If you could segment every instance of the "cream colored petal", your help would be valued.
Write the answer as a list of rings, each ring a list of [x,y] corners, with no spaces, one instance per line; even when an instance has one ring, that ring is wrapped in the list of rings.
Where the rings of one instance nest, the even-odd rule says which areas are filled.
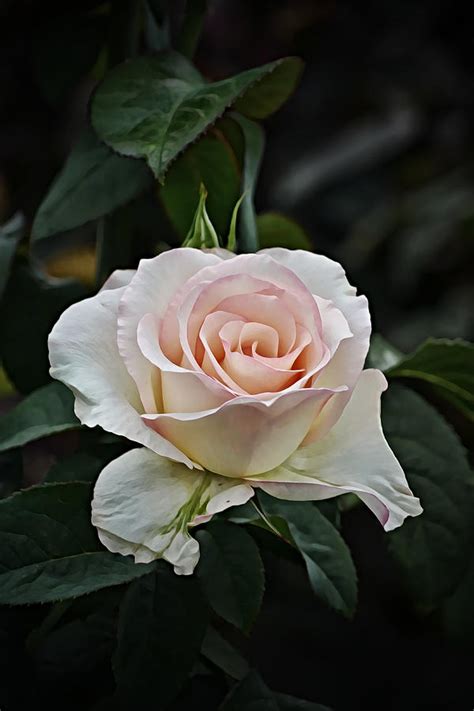
[[[236,398],[225,403],[221,407],[207,412],[143,415],[143,419],[154,429],[184,451],[190,458],[209,470],[225,476],[240,478],[267,471],[277,466],[287,459],[302,442],[312,422],[328,399],[333,395],[333,391],[306,388],[277,395],[271,400],[263,402],[249,396]]]
[[[311,293],[329,301],[344,315],[353,338],[347,338],[341,342],[335,354],[318,378],[318,387],[332,387],[343,383],[352,387],[362,371],[368,350],[371,330],[371,322],[367,299],[363,296],[356,296],[356,289],[349,284],[344,270],[340,264],[326,257],[301,250],[289,250],[281,248],[263,249],[259,254],[270,256],[279,263],[295,273]]]
[[[101,291],[95,296],[72,305],[61,316],[49,336],[49,351],[52,377],[64,382],[76,394],[75,412],[82,423],[90,427],[99,426],[108,431],[137,442],[162,455],[185,463],[192,468],[192,461],[172,444],[146,427],[140,415],[143,409],[135,384],[126,369],[118,351],[116,337],[118,304],[126,287]]]
[[[243,482],[224,478],[206,472],[190,471],[184,466],[157,455],[143,448],[129,451],[106,466],[99,476],[94,491],[92,506],[92,524],[97,527],[100,540],[109,550],[125,555],[134,555],[136,562],[148,562],[161,557],[172,564],[177,574],[188,575],[192,573],[199,559],[199,544],[190,536],[189,527],[208,521],[212,515],[229,507],[243,504],[253,496],[253,489]]]
[[[330,498],[346,492],[354,492],[372,510],[388,531],[400,525],[407,516],[416,516],[422,512],[420,504],[409,488],[403,471],[383,435],[380,417],[380,395],[386,388],[386,381],[381,371],[367,370],[361,374],[351,398],[339,420],[324,438],[308,446],[299,448],[281,466],[249,480],[277,498],[293,500],[316,500]]]

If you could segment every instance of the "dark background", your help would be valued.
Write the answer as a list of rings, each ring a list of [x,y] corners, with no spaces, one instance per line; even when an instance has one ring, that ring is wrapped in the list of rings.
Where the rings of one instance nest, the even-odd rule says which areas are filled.
[[[474,253],[473,116],[473,54],[474,4],[443,0],[382,0],[370,2],[220,0],[208,18],[195,62],[208,77],[220,78],[288,54],[300,55],[307,63],[301,85],[287,105],[266,123],[267,145],[257,197],[258,210],[281,210],[302,224],[311,236],[315,249],[341,261],[355,284],[369,297],[375,329],[403,350],[410,351],[428,336],[474,339],[474,287],[471,279]],[[367,510],[357,509],[344,515],[343,532],[353,552],[360,579],[360,602],[355,621],[346,621],[325,608],[313,597],[301,568],[268,554],[268,580],[264,608],[247,647],[248,655],[270,687],[327,704],[337,711],[440,709],[470,711],[474,704],[473,655],[469,645],[442,636],[435,616],[408,599],[396,567],[388,553],[383,532]],[[76,14],[89,3],[60,3],[6,0],[0,3],[0,223],[21,209],[30,221],[84,121],[93,79],[75,81],[101,39],[94,30],[79,47]],[[87,229],[73,239],[89,243]],[[31,683],[41,698],[41,678]]]

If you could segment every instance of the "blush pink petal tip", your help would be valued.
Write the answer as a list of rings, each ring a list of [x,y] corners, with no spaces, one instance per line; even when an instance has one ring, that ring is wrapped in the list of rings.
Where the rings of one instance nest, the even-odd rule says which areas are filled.
[[[387,386],[387,382],[381,371],[367,370],[361,374],[350,399],[338,421],[322,439],[308,446],[299,448],[279,467],[262,475],[252,477],[248,480],[277,498],[293,500],[317,500],[329,498],[348,492],[355,493],[375,514],[387,532],[401,525],[407,516],[416,516],[422,513],[420,503],[410,490],[404,473],[383,435],[380,418],[380,396]]]

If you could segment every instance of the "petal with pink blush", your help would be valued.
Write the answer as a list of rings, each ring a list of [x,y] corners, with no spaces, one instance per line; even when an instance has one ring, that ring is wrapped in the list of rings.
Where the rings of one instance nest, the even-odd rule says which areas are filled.
[[[135,274],[136,270],[127,269],[121,270],[118,269],[113,272],[106,280],[102,286],[100,291],[119,288],[128,285]]]
[[[303,374],[303,371],[283,369],[279,369],[263,363],[251,356],[243,355],[236,351],[230,351],[226,346],[226,354],[222,364],[223,370],[247,393],[254,395],[260,393],[280,392],[293,384],[296,379]]]
[[[119,304],[125,287],[100,291],[96,296],[74,304],[64,312],[54,327],[49,338],[49,351],[52,377],[64,382],[75,394],[75,412],[81,422],[90,427],[98,425],[108,431],[139,443],[159,454],[184,463],[188,466],[194,466],[188,457],[166,439],[146,427],[140,415],[143,411],[136,385],[126,369],[118,351],[116,339],[117,316]]]
[[[363,296],[356,296],[356,289],[348,283],[344,270],[340,264],[323,256],[300,250],[289,250],[281,248],[263,249],[259,254],[271,256],[277,262],[295,273],[311,293],[329,301],[344,315],[353,337],[344,339],[340,344],[330,362],[318,379],[318,386],[329,387],[344,383],[352,387],[361,373],[368,350],[371,330],[371,322],[367,299]]]
[[[355,493],[375,514],[388,531],[402,524],[405,517],[419,515],[422,511],[419,501],[409,489],[404,473],[383,435],[380,417],[380,398],[387,385],[382,372],[375,370],[365,370],[360,376],[350,399],[337,423],[322,439],[308,446],[299,448],[284,462],[273,470],[250,479],[253,483],[275,497],[290,500],[317,500],[329,498],[348,492]]]
[[[118,343],[119,350],[128,371],[136,383],[145,409],[149,411],[157,408],[155,397],[157,383],[150,364],[143,356],[137,344],[137,330],[139,322],[145,313],[153,313],[160,319],[164,314],[176,293],[188,279],[205,267],[221,263],[220,257],[189,248],[182,248],[165,252],[154,258],[141,261],[135,275],[124,292],[120,303],[116,338]]]
[[[314,419],[334,390],[303,389],[276,396],[268,402],[258,401],[249,396],[234,398],[217,409],[199,413],[142,415],[148,425],[179,447],[192,459],[211,471],[230,477],[244,477],[270,470],[282,463],[299,446]]]
[[[140,321],[137,331],[137,341],[143,355],[161,374],[161,408],[157,411],[172,412],[191,412],[216,408],[234,396],[217,381],[201,371],[192,371],[178,366],[167,360],[161,350],[157,335],[159,329],[153,314],[146,314]]]

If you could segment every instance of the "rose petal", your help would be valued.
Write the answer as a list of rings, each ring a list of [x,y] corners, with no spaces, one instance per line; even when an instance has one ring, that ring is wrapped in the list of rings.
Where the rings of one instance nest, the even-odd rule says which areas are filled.
[[[289,392],[264,402],[256,400],[250,396],[234,398],[219,408],[205,412],[149,415],[142,416],[148,425],[168,439],[206,469],[230,477],[244,477],[270,470],[283,462],[298,447],[321,408],[334,391],[308,388]]]
[[[254,490],[243,482],[223,478],[209,473],[191,472],[185,467],[142,448],[129,451],[106,466],[102,471],[95,486],[92,508],[92,524],[97,527],[100,540],[109,550],[126,555],[134,555],[136,562],[148,562],[157,558],[163,558],[174,565],[176,573],[187,575],[192,573],[199,559],[199,544],[189,535],[188,527],[209,520],[212,515],[229,507],[242,504],[249,500]]]
[[[192,462],[172,444],[146,427],[140,416],[143,410],[136,386],[126,369],[119,354],[116,341],[116,330],[118,305],[126,287],[101,291],[95,296],[72,305],[63,313],[49,336],[49,352],[51,367],[51,376],[63,382],[75,392],[75,412],[82,423],[90,427],[98,425],[108,431],[144,445],[157,453],[193,467]]]
[[[153,313],[158,319],[162,318],[176,294],[187,280],[204,267],[221,263],[221,259],[215,255],[190,248],[181,248],[165,252],[154,258],[141,261],[135,275],[123,294],[119,310],[117,336],[118,347],[127,369],[137,385],[143,405],[147,411],[156,411],[160,408],[158,389],[159,385],[150,362],[143,357],[137,342],[137,327],[144,314]]]
[[[281,248],[271,248],[259,252],[271,257],[279,263],[295,273],[311,293],[329,301],[343,313],[353,337],[342,341],[333,357],[317,380],[318,387],[330,387],[344,383],[352,387],[361,373],[368,350],[371,330],[371,324],[367,299],[363,296],[356,296],[356,289],[349,285],[344,270],[340,264],[323,256],[300,250],[289,250]]]
[[[400,525],[407,516],[415,516],[423,512],[420,504],[409,488],[403,471],[383,435],[380,418],[380,396],[387,386],[385,378],[381,372],[376,370],[364,370],[360,377],[351,398],[338,422],[322,440],[296,451],[280,466],[260,476],[250,478],[253,483],[277,498],[293,500],[316,500],[330,498],[346,492],[354,492],[372,510],[388,531]]]
[[[110,289],[114,289],[126,286],[128,285],[135,274],[137,270],[125,269],[123,270],[117,269],[109,276],[101,287],[101,291]]]
[[[215,408],[232,398],[233,394],[216,380],[205,373],[198,371],[191,371],[171,363],[162,353],[157,335],[159,331],[154,314],[146,314],[140,321],[137,332],[137,342],[142,353],[153,366],[161,369],[161,394],[162,402],[159,411],[168,412],[191,412]],[[158,411],[154,409],[152,413]]]

